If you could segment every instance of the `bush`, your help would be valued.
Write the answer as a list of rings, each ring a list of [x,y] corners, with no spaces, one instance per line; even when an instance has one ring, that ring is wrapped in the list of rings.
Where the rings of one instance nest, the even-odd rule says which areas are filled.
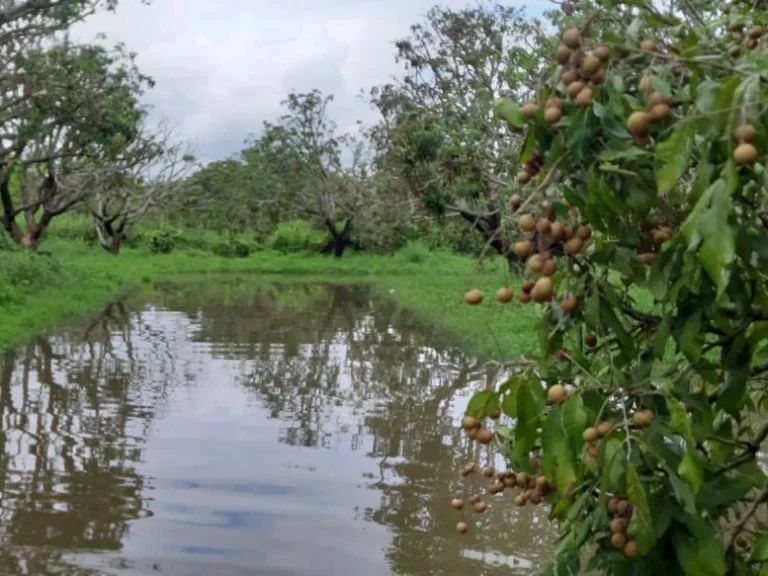
[[[327,242],[328,236],[324,233],[313,228],[306,221],[297,220],[279,223],[274,232],[271,239],[270,245],[272,249],[285,253],[299,252],[304,251],[317,251]]]
[[[418,264],[426,261],[430,256],[430,250],[428,246],[419,241],[411,241],[398,251],[397,255],[410,263]]]
[[[158,231],[149,235],[150,250],[154,254],[169,254],[174,250],[178,237],[178,233],[175,231]]]
[[[57,260],[49,256],[22,250],[0,251],[0,305],[12,305],[20,302],[25,295],[36,292],[46,287],[55,285],[61,273],[61,268]]]
[[[47,232],[50,236],[64,239],[81,241],[94,246],[98,241],[98,237],[92,220],[89,216],[81,214],[66,214],[58,217],[53,220]]]
[[[237,257],[241,258],[248,257],[254,250],[254,246],[238,238],[232,238],[227,241],[223,241],[218,243],[213,246],[212,251],[217,255],[228,258]]]

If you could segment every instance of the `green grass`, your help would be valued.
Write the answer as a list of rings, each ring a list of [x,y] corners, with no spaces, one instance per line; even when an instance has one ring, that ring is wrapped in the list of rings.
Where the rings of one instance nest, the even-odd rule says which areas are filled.
[[[117,258],[80,241],[54,237],[41,246],[42,254],[0,250],[0,348],[8,347],[48,328],[98,310],[111,299],[142,284],[165,278],[233,273],[288,276],[345,282],[365,282],[457,335],[468,351],[485,357],[507,359],[536,349],[536,308],[515,303],[503,305],[495,301],[495,291],[506,282],[517,294],[520,282],[506,271],[506,264],[500,259],[486,261],[478,272],[476,259],[438,251],[430,251],[419,245],[409,245],[393,256],[348,253],[341,259],[310,253],[283,254],[272,251],[261,251],[244,258],[224,258],[207,251],[184,249],[165,254],[152,254],[147,247],[125,248]],[[470,288],[480,288],[487,296],[480,306],[469,306],[463,303],[463,293]]]

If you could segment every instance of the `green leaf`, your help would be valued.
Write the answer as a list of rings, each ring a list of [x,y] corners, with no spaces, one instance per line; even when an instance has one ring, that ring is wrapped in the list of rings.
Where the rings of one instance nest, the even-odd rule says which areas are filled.
[[[630,159],[649,155],[649,152],[635,146],[631,146],[623,150],[611,150],[609,149],[605,150],[598,155],[598,159],[606,162],[610,162],[619,159]]]
[[[682,479],[686,481],[691,487],[694,494],[699,494],[704,481],[704,473],[702,465],[698,459],[694,448],[689,444],[686,450],[678,468],[678,473]]]
[[[600,449],[602,453],[601,463],[602,461],[601,487],[604,492],[620,493],[624,493],[626,484],[625,481],[627,469],[626,449],[623,441],[614,434],[601,442]]]
[[[485,389],[475,393],[470,400],[465,411],[465,414],[478,418],[484,417],[490,414],[494,409],[498,407],[498,397],[494,391]]]
[[[752,554],[750,558],[751,562],[768,562],[768,532],[762,534],[754,544]]]
[[[661,164],[656,173],[657,187],[660,195],[664,195],[673,190],[680,179],[688,169],[690,162],[695,132],[695,125],[689,122],[680,124],[667,139],[656,146],[656,155]]]
[[[497,116],[512,125],[519,128],[524,125],[524,119],[518,105],[511,99],[502,97],[497,99],[494,103],[494,108]]]
[[[529,454],[535,445],[536,441],[536,434],[539,412],[530,388],[531,382],[521,382],[517,389],[517,421],[515,427],[515,439],[514,450],[515,462],[517,466],[523,469],[529,469]]]
[[[702,315],[702,311],[698,309],[687,319],[679,339],[679,343],[680,349],[689,361],[693,363],[697,362],[701,355],[701,351],[703,343],[703,339],[700,331]]]
[[[634,508],[632,517],[629,524],[628,531],[629,535],[635,539],[642,553],[648,552],[653,546],[655,542],[655,533],[652,516],[648,503],[648,499],[642,483],[633,465],[629,464],[627,468],[627,483],[628,499],[632,503]]]
[[[718,534],[713,530],[709,533],[703,532],[694,536],[688,534],[681,530],[677,530],[673,537],[674,547],[677,558],[686,576],[724,576],[726,568],[722,542]]]
[[[683,404],[678,400],[672,397],[667,397],[666,402],[670,415],[670,424],[671,428],[680,434],[685,439],[689,441],[692,440],[692,435],[691,424]]]
[[[583,434],[587,424],[587,416],[581,395],[576,394],[568,397],[563,404],[562,425],[566,441],[574,454],[579,454],[584,443]]]

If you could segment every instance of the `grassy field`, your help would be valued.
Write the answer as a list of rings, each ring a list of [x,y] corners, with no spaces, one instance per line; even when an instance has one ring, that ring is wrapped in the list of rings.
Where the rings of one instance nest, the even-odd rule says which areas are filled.
[[[165,254],[153,254],[146,248],[126,249],[117,257],[77,240],[54,238],[44,244],[42,254],[0,250],[0,348],[7,347],[58,324],[76,320],[78,316],[98,310],[111,299],[127,291],[163,278],[234,273],[309,277],[337,281],[365,281],[430,320],[440,324],[457,335],[469,351],[487,357],[507,359],[536,348],[535,320],[537,312],[534,306],[524,306],[518,302],[503,306],[495,301],[495,290],[507,283],[517,294],[520,281],[510,276],[503,260],[486,261],[480,271],[474,259],[438,251],[430,251],[422,246],[410,246],[391,257],[351,253],[339,259],[308,253],[285,254],[272,251],[259,251],[243,258],[225,258],[204,250],[184,249]],[[471,307],[463,303],[463,293],[470,288],[480,288],[487,296],[480,306]]]

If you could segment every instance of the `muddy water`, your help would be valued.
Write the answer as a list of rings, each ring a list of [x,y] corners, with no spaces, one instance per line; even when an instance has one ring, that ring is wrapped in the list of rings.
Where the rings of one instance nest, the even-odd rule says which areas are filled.
[[[491,370],[461,352],[447,336],[359,286],[272,284],[228,280],[196,285],[163,285],[111,306],[78,327],[50,334],[0,358],[0,435],[5,447],[0,464],[0,574],[94,574],[375,576],[379,575],[532,574],[545,563],[550,550],[549,530],[541,510],[513,507],[511,495],[497,497],[483,516],[470,516],[470,533],[462,537],[454,531],[461,514],[450,508],[449,499],[458,492],[468,495],[482,484],[479,479],[461,480],[456,468],[469,458],[485,459],[457,433],[459,420],[468,395],[493,377]]]

